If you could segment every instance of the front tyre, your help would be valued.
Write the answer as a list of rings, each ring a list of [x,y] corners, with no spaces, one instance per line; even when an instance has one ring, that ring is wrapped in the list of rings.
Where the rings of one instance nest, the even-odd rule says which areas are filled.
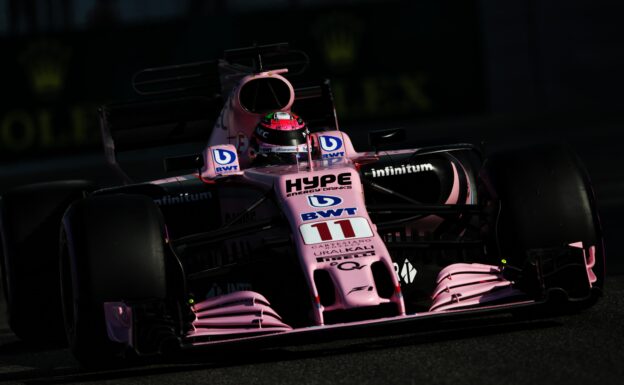
[[[496,230],[496,244],[501,258],[507,259],[511,266],[525,267],[532,262],[531,255],[552,253],[558,248],[562,250],[574,243],[581,242],[586,249],[593,246],[595,250],[595,263],[593,270],[597,279],[592,285],[592,298],[587,300],[578,288],[582,287],[585,271],[584,263],[576,263],[577,267],[565,267],[565,260],[559,257],[550,259],[551,264],[540,266],[550,271],[539,273],[557,284],[550,289],[547,284],[545,290],[555,289],[568,300],[579,302],[580,307],[593,303],[593,294],[600,292],[604,284],[604,254],[603,237],[596,203],[587,172],[580,160],[569,148],[552,145],[500,153],[490,156],[485,162],[482,174],[482,181],[499,209],[494,226]]]
[[[124,347],[109,340],[104,319],[103,303],[113,301],[166,300],[168,292],[167,282],[165,233],[163,220],[159,209],[152,200],[143,195],[94,196],[77,202],[70,206],[63,219],[61,231],[61,255],[60,260],[63,308],[68,343],[74,356],[85,366],[99,366],[108,365],[119,359]]]

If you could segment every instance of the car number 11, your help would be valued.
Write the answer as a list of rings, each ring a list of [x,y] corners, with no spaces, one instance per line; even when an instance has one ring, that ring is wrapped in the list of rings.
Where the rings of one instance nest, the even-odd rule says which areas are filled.
[[[315,244],[324,242],[371,237],[373,233],[367,220],[362,217],[353,217],[344,219],[304,224],[300,226],[300,231],[305,244]]]

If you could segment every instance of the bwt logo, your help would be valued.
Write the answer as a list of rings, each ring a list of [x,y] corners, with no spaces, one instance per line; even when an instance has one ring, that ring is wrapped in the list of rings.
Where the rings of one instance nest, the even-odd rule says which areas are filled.
[[[320,136],[319,138],[320,144],[323,150],[328,152],[335,151],[340,148],[341,148],[343,143],[341,139],[337,137],[331,136]]]
[[[351,173],[342,173],[337,175],[330,174],[319,176],[298,178],[286,180],[285,184],[286,192],[290,193],[294,191],[309,190],[319,188],[324,188],[330,184],[337,183],[342,186],[351,186]]]
[[[231,163],[235,161],[236,159],[236,154],[233,152],[228,150],[220,149],[213,149],[213,155],[216,162],[217,163],[221,165],[226,165]]]
[[[338,205],[342,203],[342,199],[338,197],[325,195],[309,195],[308,198],[308,202],[310,206],[315,207],[329,207]]]
[[[215,170],[216,172],[229,171],[233,171],[238,169],[237,165],[226,166],[236,162],[236,154],[232,151],[221,149],[213,149],[213,156],[216,163],[224,167],[216,167]]]
[[[323,151],[330,152],[322,155],[322,157],[325,158],[343,157],[345,155],[345,151],[336,152],[332,152],[343,148],[343,142],[340,138],[332,136],[319,136],[320,145]]]
[[[326,218],[339,217],[344,214],[349,215],[355,215],[357,211],[357,208],[340,208],[336,209],[323,210],[307,213],[302,213],[301,217],[303,221],[318,219]]]

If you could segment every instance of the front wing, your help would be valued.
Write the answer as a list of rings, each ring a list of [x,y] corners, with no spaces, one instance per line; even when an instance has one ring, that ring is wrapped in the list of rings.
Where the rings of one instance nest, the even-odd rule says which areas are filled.
[[[579,300],[562,300],[561,293],[554,291],[550,293],[541,301],[530,300],[471,309],[430,312],[348,323],[307,327],[285,331],[275,331],[268,334],[199,341],[187,338],[177,339],[177,345],[161,344],[157,350],[147,351],[143,349],[145,342],[139,340],[136,328],[139,323],[146,323],[131,316],[125,329],[130,339],[125,341],[116,341],[125,343],[129,349],[141,354],[156,353],[166,353],[186,351],[191,352],[230,349],[252,348],[257,349],[316,343],[367,336],[383,336],[422,332],[429,332],[451,328],[468,328],[470,320],[481,319],[480,325],[491,325],[493,320],[500,322],[509,322],[509,318],[504,316],[511,314],[519,317],[511,320],[521,320],[528,316],[532,319],[551,316],[560,313],[562,307],[575,309],[584,308],[594,302],[600,294],[598,289],[594,289],[589,297]],[[106,303],[107,310],[124,308],[127,312],[132,306],[128,304],[118,303]],[[153,341],[148,345],[153,346]],[[485,321],[486,316],[489,321]]]
[[[105,302],[104,307],[108,337],[141,355],[164,353],[168,348],[187,349],[249,345],[260,347],[270,347],[354,337],[372,333],[391,334],[429,330],[446,322],[506,313],[529,315],[533,318],[543,315],[554,315],[566,310],[578,310],[593,304],[600,294],[600,289],[592,285],[592,247],[588,255],[578,254],[585,260],[580,269],[568,264],[576,271],[576,280],[583,281],[579,276],[585,276],[590,289],[575,297],[572,292],[549,284],[541,296],[536,299],[513,287],[512,283],[504,277],[502,268],[479,264],[456,264],[443,269],[440,273],[430,310],[418,313],[316,326],[294,328],[285,323],[261,294],[249,291],[242,291],[207,299],[189,307],[190,312],[183,322],[176,323],[170,312],[171,306],[158,301],[130,303],[122,302]],[[565,276],[570,276],[569,267],[564,267]],[[574,249],[583,250],[579,244],[573,244]]]

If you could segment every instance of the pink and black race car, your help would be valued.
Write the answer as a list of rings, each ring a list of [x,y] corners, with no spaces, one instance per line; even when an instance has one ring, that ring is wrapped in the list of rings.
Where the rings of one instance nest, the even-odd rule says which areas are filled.
[[[382,147],[404,139],[401,130],[374,131],[369,135],[374,151],[357,152],[347,134],[339,130],[328,82],[297,84],[299,78],[280,67],[292,53],[282,44],[226,52],[225,59],[215,62],[146,70],[135,76],[135,88],[153,98],[136,102],[103,106],[100,112],[106,157],[125,182],[122,186],[93,189],[87,181],[65,181],[22,187],[2,197],[3,276],[13,330],[24,339],[45,339],[63,334],[77,359],[86,365],[100,365],[123,357],[156,355],[167,351],[249,343],[268,346],[315,339],[322,335],[341,337],[358,330],[421,328],[438,319],[454,319],[494,313],[549,314],[586,308],[601,294],[604,276],[603,241],[592,190],[581,162],[570,151],[554,145],[485,155],[471,143],[381,151]],[[116,151],[185,141],[197,134],[210,136],[202,154],[166,158],[167,178],[134,184],[117,162]],[[304,152],[261,163],[253,147],[254,138],[280,134],[264,132],[260,120],[290,115],[291,109],[306,119]],[[202,95],[197,86],[213,69],[219,72],[222,98]],[[295,135],[285,131],[284,137],[271,139],[287,143]],[[215,119],[212,132],[206,124]]]

